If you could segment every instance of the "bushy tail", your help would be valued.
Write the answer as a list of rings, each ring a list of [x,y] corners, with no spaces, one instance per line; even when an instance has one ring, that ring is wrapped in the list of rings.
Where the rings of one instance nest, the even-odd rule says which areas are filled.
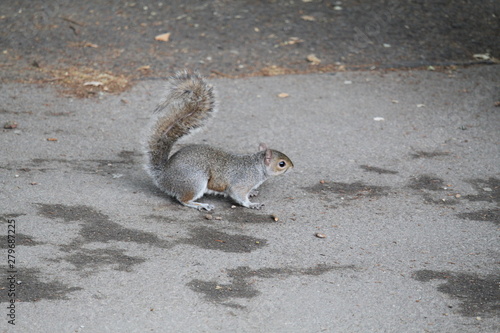
[[[206,121],[214,111],[214,100],[213,88],[205,80],[202,76],[196,73],[181,72],[170,78],[168,83],[166,99],[157,106],[154,112],[159,114],[158,119],[152,130],[152,134],[148,142],[148,150],[149,168],[156,169],[167,162],[170,152],[173,146],[178,139],[188,134],[193,130],[203,126]]]

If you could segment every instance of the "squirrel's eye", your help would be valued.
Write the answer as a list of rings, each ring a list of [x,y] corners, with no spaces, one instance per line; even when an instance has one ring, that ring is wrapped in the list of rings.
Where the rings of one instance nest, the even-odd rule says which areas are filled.
[[[280,168],[284,168],[286,166],[286,162],[284,161],[280,161],[278,164]]]

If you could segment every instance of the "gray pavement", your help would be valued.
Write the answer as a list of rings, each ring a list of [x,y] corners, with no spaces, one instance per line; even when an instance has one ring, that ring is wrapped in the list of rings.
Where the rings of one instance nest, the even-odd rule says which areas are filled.
[[[495,106],[500,97],[500,65],[443,70],[439,71],[361,72],[237,79],[214,79],[220,110],[207,129],[183,142],[204,142],[236,152],[252,152],[261,141],[288,154],[295,164],[294,172],[263,184],[258,200],[267,204],[261,212],[237,207],[226,199],[212,196],[201,199],[217,207],[210,220],[201,212],[181,206],[155,188],[142,167],[143,157],[141,146],[150,113],[162,96],[162,81],[141,81],[131,90],[120,95],[103,94],[93,99],[77,99],[60,95],[51,85],[4,84],[0,88],[0,122],[17,121],[16,129],[1,129],[1,234],[4,240],[15,223],[15,264],[7,258],[8,242],[3,244],[0,332],[496,332],[500,331],[499,209],[500,187],[500,108]],[[12,297],[15,311],[7,308]]]

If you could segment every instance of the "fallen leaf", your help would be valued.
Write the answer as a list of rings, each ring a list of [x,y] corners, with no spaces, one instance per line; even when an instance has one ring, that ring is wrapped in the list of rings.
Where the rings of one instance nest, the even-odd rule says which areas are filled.
[[[486,53],[487,54],[474,54],[473,57],[474,59],[479,60],[488,60],[490,59],[490,55]]]
[[[317,56],[313,54],[309,54],[306,59],[308,59],[306,60],[312,63],[312,65],[317,65],[321,63],[321,61]]]
[[[84,44],[84,47],[98,48],[98,45],[93,43],[87,42]]]
[[[292,45],[304,42],[305,41],[297,37],[290,37],[288,41],[283,42],[279,45],[283,46],[288,45]]]
[[[140,71],[147,71],[151,69],[151,66],[149,65],[143,65],[145,66],[138,67],[137,70]]]
[[[301,19],[308,21],[314,21],[316,20],[315,17],[314,17],[310,15],[304,15],[300,17],[302,18]]]
[[[327,236],[325,234],[321,233],[317,233],[314,235],[318,238],[326,238]]]
[[[58,139],[56,138],[47,138],[47,141],[58,141]]]
[[[279,98],[284,98],[289,97],[289,94],[285,93],[281,93],[277,95]]]
[[[159,41],[168,42],[170,38],[171,33],[166,33],[158,35],[155,38],[155,40]]]

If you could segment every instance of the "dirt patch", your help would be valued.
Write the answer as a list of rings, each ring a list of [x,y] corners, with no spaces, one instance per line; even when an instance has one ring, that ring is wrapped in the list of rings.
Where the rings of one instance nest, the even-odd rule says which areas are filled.
[[[58,89],[62,94],[82,98],[96,96],[102,93],[118,94],[124,92],[132,87],[131,78],[122,74],[115,74],[109,71],[102,71],[87,67],[49,68],[38,69],[49,77],[34,83],[47,83],[56,84]]]

